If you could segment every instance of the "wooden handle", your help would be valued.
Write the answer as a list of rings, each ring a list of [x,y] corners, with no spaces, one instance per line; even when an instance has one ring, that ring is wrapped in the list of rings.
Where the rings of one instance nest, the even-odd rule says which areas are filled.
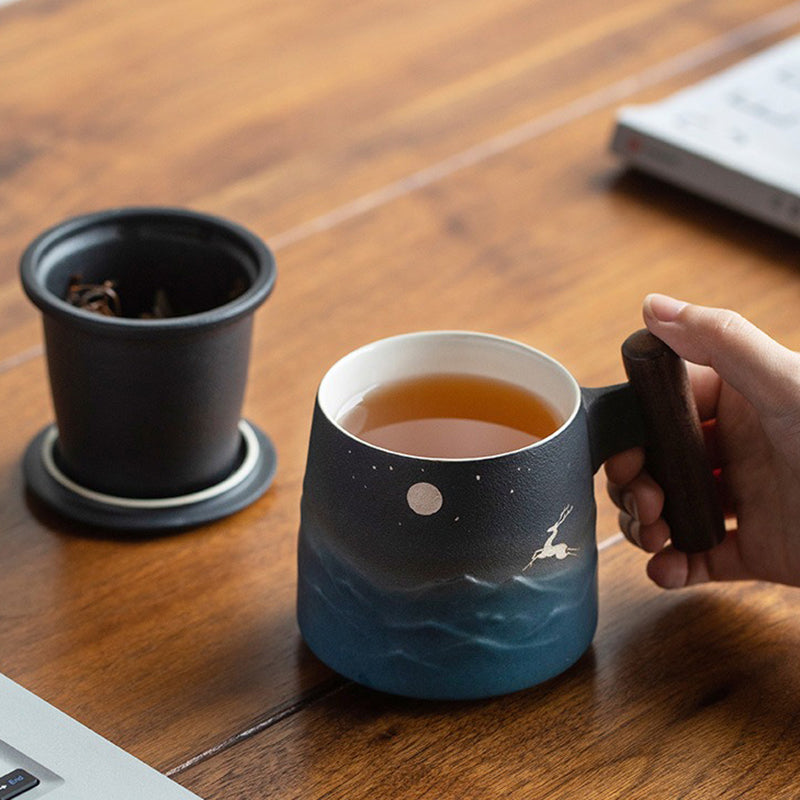
[[[644,328],[628,337],[622,347],[622,356],[628,379],[640,403],[646,438],[646,468],[665,492],[664,518],[670,526],[672,542],[675,548],[687,553],[706,551],[722,541],[725,535],[724,518],[704,443],[699,417],[694,401],[685,364],[671,348]]]

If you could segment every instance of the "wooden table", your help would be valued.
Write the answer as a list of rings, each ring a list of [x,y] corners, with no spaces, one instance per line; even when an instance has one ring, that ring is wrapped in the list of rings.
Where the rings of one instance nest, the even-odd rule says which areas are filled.
[[[800,5],[779,0],[436,0],[224,0],[104,0],[23,0],[0,8],[0,536],[2,544],[1,671],[205,798],[790,798],[800,794],[800,634],[794,589],[748,583],[664,593],[644,577],[645,556],[624,542],[598,477],[601,619],[594,646],[572,670],[545,685],[504,698],[468,703],[412,702],[369,692],[336,676],[314,658],[300,640],[294,617],[295,551],[301,485],[314,392],[321,375],[335,359],[364,342],[401,331],[468,327],[520,339],[554,355],[586,386],[621,381],[620,342],[640,324],[640,300],[650,290],[737,309],[789,346],[800,348],[800,261],[796,239],[649,179],[623,172],[606,149],[617,106],[656,99],[800,30]],[[245,413],[269,432],[280,454],[277,480],[263,499],[229,519],[178,535],[146,540],[87,530],[59,519],[25,496],[19,462],[27,443],[52,417],[37,313],[22,295],[17,276],[18,255],[37,232],[72,214],[126,204],[182,205],[233,218],[263,236],[276,251],[278,288],[258,316]]]

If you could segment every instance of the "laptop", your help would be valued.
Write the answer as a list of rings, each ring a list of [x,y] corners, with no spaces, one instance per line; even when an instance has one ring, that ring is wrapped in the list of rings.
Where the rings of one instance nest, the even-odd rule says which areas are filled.
[[[652,104],[624,107],[618,111],[611,149],[630,165],[796,235],[800,235],[800,36],[795,36],[748,58],[728,69]]]
[[[87,728],[0,673],[0,800],[35,800],[42,798],[53,800],[199,800],[198,796],[168,778]]]

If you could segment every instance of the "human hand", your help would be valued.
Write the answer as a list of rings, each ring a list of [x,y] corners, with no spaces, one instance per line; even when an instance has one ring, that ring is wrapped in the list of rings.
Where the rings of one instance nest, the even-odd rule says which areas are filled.
[[[735,312],[687,304],[657,293],[645,298],[643,309],[646,327],[685,359],[701,420],[705,423],[710,460],[719,473],[719,484],[729,525],[725,540],[709,552],[690,554],[681,553],[668,544],[669,528],[661,516],[664,498],[662,490],[644,470],[644,450],[628,450],[609,459],[605,464],[609,495],[620,509],[620,527],[629,540],[653,555],[646,570],[653,581],[664,588],[676,588],[712,580],[758,579],[800,586],[800,354],[786,349]]]

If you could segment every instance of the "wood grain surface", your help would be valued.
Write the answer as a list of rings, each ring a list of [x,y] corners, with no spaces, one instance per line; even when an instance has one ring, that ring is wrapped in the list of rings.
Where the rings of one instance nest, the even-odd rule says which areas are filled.
[[[236,784],[242,796],[316,797],[629,798],[794,797],[800,773],[798,730],[800,681],[793,658],[800,644],[800,630],[796,622],[796,590],[755,584],[705,587],[686,593],[665,593],[648,584],[641,568],[642,557],[626,547],[609,547],[600,554],[601,616],[593,647],[572,669],[546,684],[502,698],[465,703],[411,701],[378,694],[352,684],[337,690],[285,721],[179,775],[183,785],[214,798],[217,785]]]
[[[598,538],[602,541],[603,623],[594,649],[572,672],[541,688],[484,704],[432,706],[380,697],[347,684],[314,659],[301,642],[294,619],[295,553],[301,484],[315,387],[329,364],[356,346],[392,333],[431,328],[471,328],[517,338],[554,355],[586,386],[622,381],[621,341],[640,324],[640,301],[648,291],[666,291],[696,302],[736,308],[790,347],[799,348],[800,259],[795,239],[643,176],[623,172],[606,148],[618,105],[655,99],[800,30],[800,5],[768,0],[575,1],[381,0],[277,2],[22,0],[0,8],[0,526],[4,567],[0,581],[1,671],[205,797],[718,797],[790,798],[800,749],[795,733],[797,688],[793,668],[800,630],[791,612],[795,591],[749,584],[665,594],[646,583],[642,557],[618,539],[616,516],[597,476]],[[126,204],[182,205],[233,218],[265,238],[277,252],[277,290],[257,316],[245,413],[271,435],[280,454],[277,479],[265,498],[227,520],[179,535],[141,540],[83,528],[57,518],[25,495],[19,463],[28,441],[52,419],[37,313],[22,295],[16,272],[20,253],[36,233],[72,214]]]

